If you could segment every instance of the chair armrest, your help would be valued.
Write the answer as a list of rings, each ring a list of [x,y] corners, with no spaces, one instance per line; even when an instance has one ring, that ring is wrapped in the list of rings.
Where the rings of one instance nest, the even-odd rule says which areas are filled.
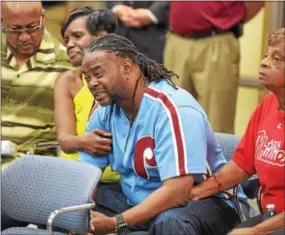
[[[49,235],[53,235],[52,226],[53,226],[53,222],[58,215],[60,214],[77,211],[82,210],[89,210],[95,208],[95,202],[91,203],[79,205],[67,207],[56,210],[51,213],[47,221],[47,228]]]
[[[243,190],[248,198],[252,199],[257,198],[258,194],[258,191],[260,187],[259,179],[257,175],[254,175],[251,177],[246,181],[240,184],[242,185]]]
[[[237,211],[239,217],[239,221],[240,223],[246,220],[246,218],[244,214],[243,215],[242,210],[239,202],[238,195],[238,189],[240,186],[240,184],[236,185],[233,189],[233,197],[236,211]]]
[[[59,145],[57,141],[47,141],[45,142],[40,142],[33,145],[27,152],[27,154],[34,154],[36,150],[41,150],[52,149],[56,149],[58,154],[60,150]]]
[[[242,187],[243,190],[246,195],[249,199],[253,199],[256,198],[257,204],[260,212],[262,211],[261,206],[261,189],[258,176],[256,175],[254,175],[251,177],[246,181],[241,184],[236,185],[233,190],[233,197],[234,199],[235,207],[239,216],[240,222],[242,222],[248,219],[244,214],[242,211],[241,206],[239,202],[238,195],[238,187]]]

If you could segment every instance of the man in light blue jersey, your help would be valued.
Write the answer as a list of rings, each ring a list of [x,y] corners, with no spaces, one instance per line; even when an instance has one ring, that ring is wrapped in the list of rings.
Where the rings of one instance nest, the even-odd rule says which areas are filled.
[[[198,234],[209,235],[226,234],[235,224],[238,217],[228,197],[224,194],[198,201],[189,201],[189,195],[194,184],[198,184],[208,177],[226,162],[218,147],[206,115],[200,106],[190,94],[184,90],[175,86],[170,79],[174,74],[139,52],[133,44],[127,39],[118,35],[110,34],[99,39],[92,41],[86,50],[82,66],[88,85],[99,105],[92,114],[88,123],[87,130],[102,129],[112,133],[112,151],[106,156],[94,156],[82,151],[79,158],[82,162],[94,165],[103,169],[109,164],[116,171],[120,173],[121,177],[120,185],[101,185],[98,189],[96,197],[97,211],[91,213],[91,233],[106,234],[113,231],[126,234],[128,230],[134,231],[143,230],[150,234]],[[107,137],[102,136],[102,140]]]

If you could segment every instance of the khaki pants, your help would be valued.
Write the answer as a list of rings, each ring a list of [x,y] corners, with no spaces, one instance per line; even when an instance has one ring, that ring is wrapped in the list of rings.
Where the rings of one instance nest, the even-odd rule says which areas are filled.
[[[209,120],[215,132],[234,133],[234,124],[236,104],[237,92],[239,80],[239,64],[240,58],[239,41],[230,33],[215,36],[201,39],[193,39],[182,37],[168,31],[166,38],[166,42],[164,52],[164,63],[165,67],[179,75],[179,79],[173,79],[174,83],[190,92],[197,100],[206,112]]]

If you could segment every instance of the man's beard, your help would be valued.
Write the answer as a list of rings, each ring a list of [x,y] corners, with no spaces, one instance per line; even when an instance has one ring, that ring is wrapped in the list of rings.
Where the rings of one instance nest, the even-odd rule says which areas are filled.
[[[113,95],[105,91],[104,91],[108,96],[108,103],[104,104],[100,104],[100,105],[105,106],[113,105],[117,103],[119,99],[116,95]],[[93,90],[91,90],[91,92],[95,100],[96,100],[96,92]]]
[[[107,94],[109,98],[109,100],[107,104],[103,104],[102,106],[105,106],[117,104],[117,105],[123,100],[125,96],[124,93],[124,89],[121,89],[120,91],[115,94],[112,94],[106,91],[107,90],[102,91]],[[95,89],[93,90],[91,90],[91,92],[94,98],[96,99],[96,94]]]
[[[118,93],[120,94],[109,94],[110,99],[110,103],[113,104],[119,104],[120,102],[121,101],[122,101],[124,96],[122,92]]]

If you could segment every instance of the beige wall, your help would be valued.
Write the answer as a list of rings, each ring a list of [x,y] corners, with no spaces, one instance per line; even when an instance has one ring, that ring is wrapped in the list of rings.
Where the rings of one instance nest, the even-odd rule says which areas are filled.
[[[263,44],[264,18],[264,9],[262,9],[253,19],[244,25],[244,35],[240,38],[241,54],[240,74],[243,76],[252,77],[253,80],[258,73],[259,67],[259,63],[261,59],[262,53]]]
[[[254,84],[254,83],[258,84],[258,80],[257,78],[259,69],[259,65],[263,55],[264,41],[265,28],[266,10],[262,9],[253,19],[244,25],[244,35],[240,39],[241,52],[240,73],[241,80]],[[258,104],[260,99],[260,89],[256,88],[252,88],[240,86],[238,92],[237,107],[236,111],[235,132],[236,134],[241,136],[244,132],[246,128],[247,124],[252,113]]]

